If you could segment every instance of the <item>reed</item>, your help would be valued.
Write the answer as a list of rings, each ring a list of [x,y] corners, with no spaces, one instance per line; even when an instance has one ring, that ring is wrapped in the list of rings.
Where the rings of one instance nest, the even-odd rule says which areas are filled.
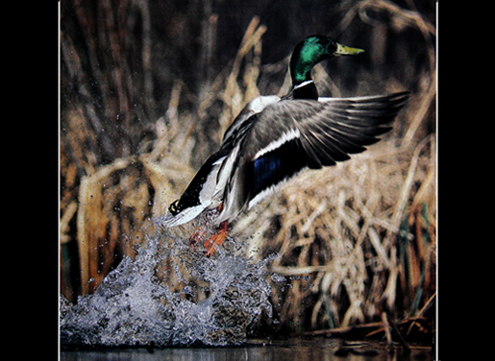
[[[231,235],[245,241],[244,255],[259,260],[273,253],[277,254],[269,269],[276,324],[269,324],[272,329],[295,332],[342,327],[379,320],[384,311],[397,318],[420,316],[436,292],[436,149],[434,104],[436,92],[434,59],[431,42],[424,39],[431,70],[422,72],[418,88],[404,111],[400,113],[392,132],[368,150],[337,166],[316,171],[305,171],[287,184],[274,196],[263,201],[233,224]],[[183,108],[194,96],[183,80],[175,79],[165,114],[145,123],[132,121],[129,99],[135,96],[135,89],[118,81],[131,65],[122,64],[111,73],[101,74],[101,78],[110,77],[119,97],[106,105],[127,116],[122,123],[124,138],[109,132],[98,111],[91,107],[89,81],[69,35],[62,34],[63,76],[78,78],[80,91],[62,111],[60,228],[62,293],[71,301],[79,294],[91,293],[104,277],[125,255],[134,256],[136,245],[142,245],[146,234],[153,232],[155,226],[150,219],[164,214],[170,202],[178,197],[194,174],[193,164],[219,142],[229,123],[248,101],[260,94],[284,94],[288,91],[287,58],[273,64],[262,65],[262,37],[267,29],[255,16],[248,27],[233,61],[217,74],[203,93],[198,96],[199,106]],[[360,3],[347,9],[337,30],[342,33],[354,18],[370,16],[366,9],[373,2],[375,11],[395,11],[395,27],[412,27],[431,35],[434,29],[417,11],[401,9],[385,1]],[[319,64],[315,69],[315,79],[321,94],[343,95],[347,90]],[[214,144],[203,144],[200,124],[212,124]],[[404,90],[405,86],[396,78],[385,79],[383,88],[388,92]],[[144,70],[149,68],[149,44],[137,55]],[[153,92],[147,71],[138,82],[148,93]],[[368,83],[369,71],[355,73],[358,84]],[[189,229],[180,226],[175,232],[187,238]],[[136,10],[146,18],[148,9],[144,6]],[[174,283],[178,275],[172,271],[168,282]],[[142,37],[149,37],[149,29],[143,27]],[[97,45],[88,41],[89,46],[96,52]],[[212,114],[218,115],[215,123],[211,123]],[[126,148],[125,139],[134,144]],[[278,76],[278,82],[268,82]],[[122,138],[115,143],[112,137]],[[123,49],[114,49],[118,55]],[[89,59],[90,65],[98,59]]]

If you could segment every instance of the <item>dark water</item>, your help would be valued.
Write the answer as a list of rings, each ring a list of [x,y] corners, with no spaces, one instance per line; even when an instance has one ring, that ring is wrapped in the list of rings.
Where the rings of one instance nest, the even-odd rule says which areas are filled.
[[[411,347],[411,353],[404,353],[400,346],[395,347],[393,352],[390,352],[384,343],[376,342],[354,342],[323,338],[314,338],[309,340],[295,339],[281,341],[259,340],[249,340],[244,346],[228,347],[208,347],[201,348],[193,347],[153,349],[138,348],[120,349],[116,348],[70,351],[61,351],[61,361],[107,360],[136,361],[154,361],[158,360],[183,361],[189,360],[200,361],[209,361],[217,360],[222,361],[253,360],[284,361],[315,361],[319,360],[334,361],[370,361],[374,360],[403,361],[434,360],[434,356],[430,353],[431,347]]]

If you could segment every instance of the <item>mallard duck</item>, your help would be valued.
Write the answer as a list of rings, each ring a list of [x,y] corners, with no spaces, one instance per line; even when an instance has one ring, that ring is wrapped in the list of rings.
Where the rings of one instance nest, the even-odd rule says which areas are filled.
[[[317,169],[350,159],[349,154],[364,152],[366,146],[379,141],[376,137],[392,129],[383,125],[390,123],[408,98],[408,92],[386,95],[345,98],[319,98],[317,89],[311,77],[311,70],[320,61],[336,56],[361,54],[364,50],[342,45],[325,36],[310,36],[298,43],[290,58],[291,91],[285,96],[259,96],[248,103],[225,132],[220,149],[209,158],[200,169],[180,198],[169,206],[169,214],[163,218],[162,224],[167,227],[177,226],[193,220],[204,211],[216,210],[212,223],[218,231],[204,243],[206,256],[211,256],[228,234],[228,224],[244,210],[249,210],[262,199],[273,193],[279,186],[307,168]],[[204,235],[204,231],[199,229],[190,237],[191,245],[196,244]]]

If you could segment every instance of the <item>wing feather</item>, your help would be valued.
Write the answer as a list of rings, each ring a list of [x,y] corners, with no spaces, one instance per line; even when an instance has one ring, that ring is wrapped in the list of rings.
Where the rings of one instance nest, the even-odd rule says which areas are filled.
[[[243,175],[250,178],[245,183],[250,189],[246,194],[245,204],[261,193],[285,181],[307,167],[317,169],[323,166],[330,166],[349,159],[349,155],[366,150],[365,146],[373,144],[380,140],[376,137],[387,132],[392,128],[386,125],[392,121],[407,99],[409,93],[403,92],[389,95],[346,98],[322,98],[318,101],[304,100],[283,100],[268,106],[258,114],[256,120],[246,134],[244,141],[242,159],[239,165],[248,169]]]

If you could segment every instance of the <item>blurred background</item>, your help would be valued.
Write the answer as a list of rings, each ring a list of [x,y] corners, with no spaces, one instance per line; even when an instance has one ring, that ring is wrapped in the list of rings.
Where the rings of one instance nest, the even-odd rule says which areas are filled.
[[[312,73],[321,96],[346,96],[382,94],[405,90],[412,91],[411,99],[394,123],[394,130],[367,151],[335,167],[302,173],[271,198],[264,201],[234,224],[232,234],[245,241],[245,254],[258,260],[276,251],[270,272],[286,277],[282,280],[272,277],[272,301],[279,321],[271,329],[298,333],[362,324],[378,320],[383,310],[400,320],[412,320],[424,329],[433,328],[436,267],[436,125],[435,2],[431,0],[295,1],[265,0],[239,1],[211,0],[94,0],[65,0],[61,2],[60,237],[60,268],[61,294],[74,303],[79,295],[92,293],[108,272],[118,265],[124,255],[135,257],[137,245],[145,243],[145,235],[155,229],[151,218],[163,215],[172,201],[178,198],[202,163],[219,147],[225,129],[247,102],[258,95],[284,95],[289,91],[288,60],[295,45],[308,35],[324,34],[346,45],[362,48],[367,52],[359,56],[331,59],[318,64]]]

